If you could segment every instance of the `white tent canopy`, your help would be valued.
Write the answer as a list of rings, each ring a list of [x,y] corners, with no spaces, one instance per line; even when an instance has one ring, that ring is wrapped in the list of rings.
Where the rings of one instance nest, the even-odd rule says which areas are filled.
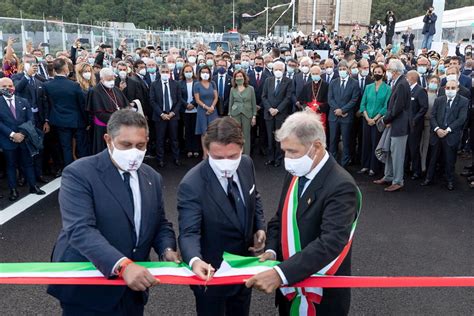
[[[451,10],[444,11],[442,27],[445,28],[452,28],[473,26],[474,22],[474,6],[465,7]],[[397,32],[401,32],[405,31],[409,26],[414,30],[421,30],[423,27],[423,16],[419,16],[414,18],[396,23],[395,30]]]

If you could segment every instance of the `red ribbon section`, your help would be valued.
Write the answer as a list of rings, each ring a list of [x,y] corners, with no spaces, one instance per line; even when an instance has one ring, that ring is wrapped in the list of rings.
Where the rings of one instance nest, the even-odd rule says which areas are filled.
[[[474,277],[419,277],[415,276],[409,277],[391,277],[369,276],[325,276],[323,277],[312,277],[291,286],[294,287],[311,287],[334,288],[401,288],[432,287],[474,287]],[[47,278],[26,277],[22,278],[0,278],[0,284],[35,285],[45,284],[66,285],[102,285],[121,286],[126,285],[122,279],[108,279],[100,277],[82,278]],[[242,284],[253,275],[239,275],[241,276],[223,277],[217,277],[212,279],[207,282],[195,277],[161,276],[158,278],[162,284],[185,285],[221,285]]]

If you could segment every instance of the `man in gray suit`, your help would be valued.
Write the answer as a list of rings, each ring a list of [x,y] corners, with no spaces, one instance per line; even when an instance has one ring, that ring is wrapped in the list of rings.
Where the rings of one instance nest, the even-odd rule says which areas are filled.
[[[404,167],[406,148],[409,131],[409,120],[410,118],[409,111],[411,99],[411,91],[410,86],[403,74],[405,68],[402,62],[397,59],[392,59],[389,64],[387,71],[387,78],[391,81],[392,91],[386,114],[383,118],[383,122],[387,128],[391,128],[391,137],[390,152],[387,158],[385,168],[384,177],[373,182],[377,184],[383,185],[392,183],[384,191],[393,192],[402,189],[404,185]]]
[[[360,95],[360,89],[357,81],[349,76],[347,63],[343,60],[338,65],[339,77],[331,81],[329,85],[328,100],[330,108],[328,121],[329,121],[330,146],[329,150],[333,157],[337,160],[337,155],[339,140],[342,134],[343,152],[341,163],[342,167],[347,167],[351,159],[351,147],[350,149],[352,126],[354,121],[355,107]]]
[[[291,114],[292,108],[291,99],[292,101],[293,85],[292,80],[283,76],[285,65],[281,60],[274,63],[273,68],[274,77],[269,77],[264,84],[262,96],[262,102],[264,109],[264,116],[267,132],[268,148],[266,165],[273,165],[278,168],[281,164],[281,161],[283,157],[279,143],[276,142],[274,138],[274,132],[279,129],[288,115]]]

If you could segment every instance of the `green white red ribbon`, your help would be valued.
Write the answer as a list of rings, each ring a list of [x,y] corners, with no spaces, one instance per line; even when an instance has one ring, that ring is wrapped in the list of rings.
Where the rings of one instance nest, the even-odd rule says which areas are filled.
[[[301,245],[300,236],[297,219],[298,202],[301,194],[298,189],[299,178],[294,176],[290,183],[281,215],[282,221],[282,229],[281,240],[283,259],[286,260],[302,250]],[[312,316],[316,315],[316,310],[314,304],[319,304],[323,296],[323,287],[287,287],[279,289],[288,300],[292,301],[290,312],[290,316],[305,315]],[[334,275],[337,271],[350,250],[362,203],[362,198],[359,188],[357,191],[357,215],[353,222],[350,233],[349,239],[342,251],[335,259],[318,272],[319,275]]]
[[[30,285],[45,284],[86,285],[100,285],[121,286],[126,285],[122,279],[106,279],[91,263],[85,262],[78,263],[0,263],[0,284],[26,284]],[[222,265],[211,280],[207,282],[198,278],[186,264],[179,264],[164,262],[143,262],[139,264],[149,269],[152,274],[160,280],[162,284],[189,285],[221,285],[242,284],[248,279],[257,273],[269,270],[280,262],[274,261],[260,263],[258,258],[252,257],[243,257],[225,253]],[[377,288],[422,287],[474,287],[474,277],[470,276],[448,277],[397,277],[375,276],[331,276],[315,275],[299,283],[291,286],[296,287],[347,288]]]

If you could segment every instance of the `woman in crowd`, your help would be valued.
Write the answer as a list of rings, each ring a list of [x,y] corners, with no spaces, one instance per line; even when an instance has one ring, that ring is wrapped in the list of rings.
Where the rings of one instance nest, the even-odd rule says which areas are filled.
[[[380,139],[381,135],[376,126],[377,121],[385,115],[391,94],[391,90],[388,84],[385,83],[385,67],[381,65],[376,65],[373,70],[374,83],[367,85],[363,95],[360,107],[360,111],[364,116],[363,125],[362,158],[362,169],[357,173],[369,173],[369,176],[374,176],[379,169],[380,164],[375,155],[375,150]]]
[[[250,156],[251,140],[251,127],[256,125],[256,98],[254,88],[250,86],[248,77],[244,70],[237,70],[233,75],[232,87],[230,92],[229,101],[229,115],[241,125],[244,138],[244,149],[243,153]]]
[[[19,71],[18,70],[18,69],[20,65],[20,59],[15,55],[13,47],[14,39],[10,37],[7,42],[7,45],[4,50],[4,54],[2,66],[3,76],[10,78]]]
[[[197,111],[196,131],[196,135],[201,135],[201,142],[203,150],[203,158],[207,158],[207,154],[203,142],[203,137],[209,124],[218,117],[216,106],[218,99],[217,87],[211,79],[211,71],[209,67],[205,65],[200,68],[198,72],[199,81],[194,85],[193,92],[195,101],[198,106]]]
[[[128,100],[119,88],[115,87],[115,75],[112,69],[108,68],[103,68],[100,72],[100,83],[93,88],[89,94],[87,105],[87,109],[92,116],[93,126],[92,154],[96,154],[104,150],[106,147],[103,137],[106,132],[108,120],[113,113],[118,110],[129,107]]]
[[[84,63],[78,63],[75,68],[76,72],[76,79],[84,93],[86,98],[89,92],[92,88],[96,86],[96,79],[94,75],[93,77],[93,71],[91,66],[87,63],[83,62]]]
[[[193,89],[196,82],[196,79],[193,68],[190,64],[186,64],[183,68],[180,75],[180,89],[182,98],[185,103],[184,119],[185,135],[185,149],[187,153],[187,157],[190,158],[193,156],[197,158],[199,155],[199,147],[200,140],[198,135],[196,135],[196,125],[198,106],[194,98]]]
[[[427,164],[427,160],[431,130],[430,125],[431,113],[434,103],[435,99],[437,98],[440,85],[440,77],[434,75],[430,77],[427,90],[428,94],[428,106],[429,104],[428,110],[425,115],[424,123],[424,127],[423,134],[420,146],[421,156],[421,161],[422,173],[426,172]]]

